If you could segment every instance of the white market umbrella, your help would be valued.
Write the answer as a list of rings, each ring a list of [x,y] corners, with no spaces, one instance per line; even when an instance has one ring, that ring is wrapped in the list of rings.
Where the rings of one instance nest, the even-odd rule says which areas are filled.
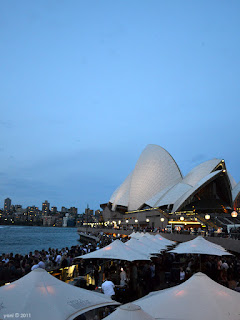
[[[158,291],[150,294],[141,299],[134,301],[134,303],[138,305],[146,312],[156,319],[167,320],[165,319],[178,320],[200,320],[204,319],[233,320],[240,319],[240,293],[227,288],[214,281],[204,274],[199,272],[183,283],[177,286],[163,290]]]
[[[204,239],[202,236],[199,236],[194,239],[180,244],[175,248],[172,250],[168,252],[170,252],[178,254],[195,254],[214,255],[219,256],[228,255],[232,255],[228,252],[222,247]]]
[[[73,319],[78,315],[97,308],[112,305],[117,305],[120,304],[104,296],[103,294],[76,287],[59,280],[51,275],[46,271],[44,269],[38,268],[11,284],[0,287],[0,318],[5,319],[4,315],[11,314],[19,315],[24,314],[28,315],[28,318],[36,320],[48,319],[67,320]]]
[[[150,234],[146,235],[146,237],[154,243],[161,246],[161,249],[162,247],[164,251],[165,249],[166,251],[167,247],[175,245],[176,243],[161,237],[153,236],[155,235],[148,235]]]
[[[160,247],[158,251],[161,250],[167,250],[165,249],[169,246],[172,246],[176,244],[176,242],[172,241],[171,241],[163,237],[158,234],[159,235],[152,235],[148,233],[143,233],[135,232],[137,233],[133,233],[128,237],[131,237],[131,239],[137,239],[142,241],[142,240],[147,238],[147,239],[152,241],[154,243],[159,245],[160,243]],[[148,244],[149,246],[149,243]]]
[[[139,306],[132,303],[128,303],[128,304],[123,305],[118,308],[115,311],[105,318],[103,319],[110,320],[154,320],[154,318],[144,311]]]
[[[129,235],[127,236],[129,237],[134,237],[136,233],[134,232],[133,232]]]
[[[168,246],[172,246],[177,244],[176,243],[175,241],[170,241],[172,240],[167,239],[161,235],[160,234],[156,234],[154,237],[164,243]]]
[[[161,250],[162,251],[166,250],[166,246],[151,240],[151,239],[145,236],[144,236],[139,239],[139,241],[140,241],[146,245],[151,249],[152,254],[157,254],[155,253],[159,254]]]
[[[135,238],[132,238],[126,242],[125,245],[136,251],[146,254],[150,257],[150,256],[152,253],[152,251],[150,247],[146,244],[145,244],[141,241]]]
[[[121,260],[131,261],[142,260],[150,260],[149,256],[147,254],[136,251],[125,245],[122,241],[118,240],[115,240],[109,245],[105,247],[95,251],[75,258],[75,259],[79,258],[86,259],[102,259]]]
[[[129,236],[129,237],[139,239],[143,236],[145,235],[145,234],[141,232],[142,233],[138,232],[132,232]]]

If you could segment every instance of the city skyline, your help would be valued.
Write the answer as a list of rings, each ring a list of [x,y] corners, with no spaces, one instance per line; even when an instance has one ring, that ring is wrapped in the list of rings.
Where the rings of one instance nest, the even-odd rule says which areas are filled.
[[[9,196],[15,204],[40,206],[46,199],[56,207],[78,207],[80,214],[88,206],[97,211],[101,203],[106,203],[115,189],[134,168],[135,164],[143,149],[149,144],[156,144],[168,150],[178,164],[183,175],[202,162],[215,158],[224,159],[228,169],[238,184],[240,180],[239,162],[240,152],[237,143],[239,135],[238,122],[240,109],[239,84],[240,23],[238,15],[240,5],[238,1],[204,1],[199,2],[177,1],[173,2],[132,0],[127,3],[114,1],[68,2],[45,1],[37,2],[27,1],[1,4],[0,54],[1,62],[1,93],[0,98],[2,109],[0,124],[0,196],[3,200]]]
[[[68,207],[62,206],[58,207],[53,204],[51,206],[51,203],[47,200],[44,201],[40,204],[42,205],[31,204],[33,205],[28,205],[25,207],[20,203],[16,203],[12,202],[12,199],[8,197],[9,198],[7,198],[3,200],[3,206],[0,205],[0,210],[7,211],[12,211],[13,207],[16,209],[17,207],[19,210],[20,206],[22,209],[34,208],[40,211],[47,213],[53,212],[54,210],[54,213],[59,212],[65,212],[73,211],[73,210],[78,214],[84,214],[88,208],[90,211],[94,211],[88,206],[82,211],[84,212],[78,212],[78,208],[76,207],[71,206],[67,208]],[[99,211],[101,209],[99,209],[95,211]]]

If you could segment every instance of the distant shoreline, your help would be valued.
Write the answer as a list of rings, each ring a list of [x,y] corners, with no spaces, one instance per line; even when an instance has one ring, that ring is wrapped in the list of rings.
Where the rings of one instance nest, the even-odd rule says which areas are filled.
[[[49,228],[60,228],[58,229],[67,228],[79,228],[76,226],[69,226],[65,227],[61,226],[63,227],[55,226],[50,226],[44,225],[46,226],[40,225],[35,225],[19,224],[0,224],[0,227],[4,226],[17,227],[34,227]]]

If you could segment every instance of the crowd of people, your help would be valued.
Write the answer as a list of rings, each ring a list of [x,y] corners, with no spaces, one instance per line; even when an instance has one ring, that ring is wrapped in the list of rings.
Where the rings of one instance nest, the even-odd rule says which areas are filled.
[[[127,302],[132,301],[145,295],[151,291],[166,288],[170,286],[178,284],[186,280],[194,273],[200,271],[205,273],[214,280],[232,289],[238,290],[238,285],[240,281],[240,259],[236,256],[229,256],[225,259],[214,256],[205,256],[191,255],[178,255],[166,252],[153,258],[149,262],[143,261],[135,262],[131,263],[126,261],[92,261],[76,258],[92,251],[97,250],[111,243],[115,238],[111,235],[102,234],[98,243],[79,244],[70,248],[66,247],[61,249],[36,250],[26,255],[15,254],[11,253],[7,254],[3,253],[0,257],[0,284],[11,282],[20,278],[36,268],[42,268],[51,271],[71,266],[72,264],[77,265],[77,276],[84,276],[89,273],[94,280],[94,289],[101,287],[104,294],[106,281],[111,281],[114,285],[111,290],[106,289],[107,295],[112,296],[117,300],[121,302]],[[121,240],[126,242],[127,238]],[[93,286],[88,287],[93,289]]]
[[[71,247],[71,248],[66,247],[61,249],[49,248],[46,250],[36,250],[25,255],[9,253],[2,253],[0,256],[0,285],[16,280],[23,276],[27,274],[31,271],[37,268],[42,268],[48,271],[52,271],[71,266],[75,263],[74,259],[77,257],[93,251],[103,247],[107,245],[113,241],[113,237],[102,234],[98,243],[79,244]],[[79,263],[80,274],[85,275],[88,271],[88,266],[84,263]]]
[[[25,255],[9,253],[3,253],[0,257],[0,284],[11,282],[18,279],[33,270],[37,268],[42,268],[51,271],[56,270],[60,268],[64,268],[72,265],[75,257],[82,255],[85,253],[95,250],[95,246],[89,244],[84,246],[79,244],[70,248],[66,247],[61,249],[56,249],[50,248],[47,250],[36,250]]]

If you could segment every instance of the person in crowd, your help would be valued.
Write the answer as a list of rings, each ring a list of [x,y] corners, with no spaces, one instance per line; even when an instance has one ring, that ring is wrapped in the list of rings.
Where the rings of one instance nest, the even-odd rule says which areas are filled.
[[[181,266],[180,271],[180,283],[185,281],[185,272]]]
[[[56,266],[60,266],[61,260],[62,257],[60,253],[56,252],[56,256],[55,260]]]
[[[95,286],[98,286],[99,280],[99,270],[98,266],[94,265],[93,276],[94,276]]]
[[[7,254],[6,256],[4,252],[2,255],[2,263],[3,261],[6,265],[9,261],[8,255]]]
[[[61,258],[60,265],[61,268],[69,267],[68,266],[67,253],[64,253]]]
[[[42,258],[40,255],[39,259],[39,263],[38,261],[39,268],[45,269],[45,263],[44,263]]]
[[[33,271],[35,269],[40,268],[38,262],[38,260],[36,259],[34,259],[34,263],[32,267],[31,266],[31,271]]]
[[[120,284],[121,286],[125,286],[127,283],[127,276],[125,271],[122,266],[121,268],[120,271],[121,269],[120,276]]]
[[[108,274],[106,272],[105,276],[105,280],[102,284],[102,291],[104,294],[105,295],[111,298],[115,295],[115,291],[114,290],[115,286],[113,282],[110,279]]]

